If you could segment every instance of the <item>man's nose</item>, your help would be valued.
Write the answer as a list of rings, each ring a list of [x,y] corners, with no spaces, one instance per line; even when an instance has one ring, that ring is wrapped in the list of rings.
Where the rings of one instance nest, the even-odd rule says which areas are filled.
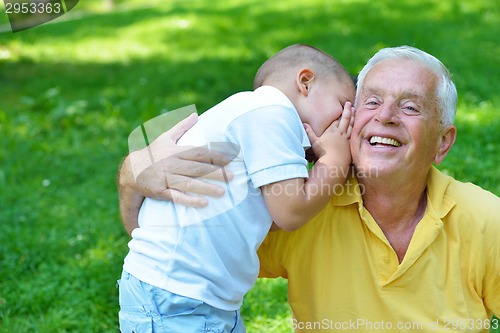
[[[399,115],[399,111],[397,105],[394,103],[389,102],[385,102],[379,107],[375,116],[375,120],[385,125],[391,125],[396,124],[398,123],[400,118]]]

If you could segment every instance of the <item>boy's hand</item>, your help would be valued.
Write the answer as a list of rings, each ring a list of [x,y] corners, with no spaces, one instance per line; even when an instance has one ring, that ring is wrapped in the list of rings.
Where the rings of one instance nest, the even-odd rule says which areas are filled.
[[[346,164],[350,164],[351,156],[349,146],[349,141],[354,121],[354,109],[351,102],[347,102],[344,106],[341,116],[330,125],[321,136],[318,137],[309,124],[304,124],[305,129],[310,141],[314,155],[323,162],[327,164],[330,160],[334,163],[345,165]]]
[[[311,142],[312,148],[318,159],[310,171],[308,179],[297,178],[284,180],[261,187],[266,205],[275,223],[284,230],[291,231],[300,227],[318,213],[330,199],[334,195],[336,186],[342,186],[348,174],[351,161],[349,142],[353,121],[353,111],[351,102],[347,102],[341,116],[330,125],[321,136],[317,136],[308,124],[303,124]]]

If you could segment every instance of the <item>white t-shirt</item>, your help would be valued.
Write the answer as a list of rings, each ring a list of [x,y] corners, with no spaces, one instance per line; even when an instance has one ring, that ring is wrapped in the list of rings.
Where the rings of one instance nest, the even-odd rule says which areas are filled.
[[[259,262],[256,252],[270,228],[272,220],[266,208],[260,186],[292,178],[308,178],[304,149],[310,144],[296,109],[285,95],[275,87],[263,86],[252,92],[240,92],[228,98],[201,115],[197,124],[182,137],[177,144],[199,146],[208,145],[213,149],[225,151],[232,149],[236,157],[228,167],[234,175],[233,180],[225,183],[226,193],[222,198],[209,198],[209,205],[204,208],[191,208],[169,202],[146,198],[139,212],[139,227],[132,232],[132,239],[129,244],[130,251],[125,260],[124,269],[142,281],[177,294],[200,300],[214,307],[226,310],[237,310],[241,305],[243,296],[255,283],[259,270]],[[220,143],[233,143],[231,148]]]

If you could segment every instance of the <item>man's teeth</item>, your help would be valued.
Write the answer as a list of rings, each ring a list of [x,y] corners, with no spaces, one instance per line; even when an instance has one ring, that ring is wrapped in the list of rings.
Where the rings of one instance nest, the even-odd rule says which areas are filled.
[[[374,136],[370,138],[370,144],[374,145],[376,144],[380,144],[389,145],[397,147],[401,146],[401,143],[394,139],[390,138],[386,138],[377,136]]]

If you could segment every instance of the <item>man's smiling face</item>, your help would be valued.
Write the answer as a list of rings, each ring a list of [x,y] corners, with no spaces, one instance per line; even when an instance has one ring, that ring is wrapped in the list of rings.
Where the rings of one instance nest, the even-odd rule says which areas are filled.
[[[414,61],[406,59],[390,59],[379,62],[368,72],[360,89],[356,104],[356,116],[351,138],[351,150],[354,164],[358,170],[372,170],[376,168],[378,176],[401,176],[412,177],[427,173],[438,150],[442,126],[436,99],[437,76],[430,70]]]

